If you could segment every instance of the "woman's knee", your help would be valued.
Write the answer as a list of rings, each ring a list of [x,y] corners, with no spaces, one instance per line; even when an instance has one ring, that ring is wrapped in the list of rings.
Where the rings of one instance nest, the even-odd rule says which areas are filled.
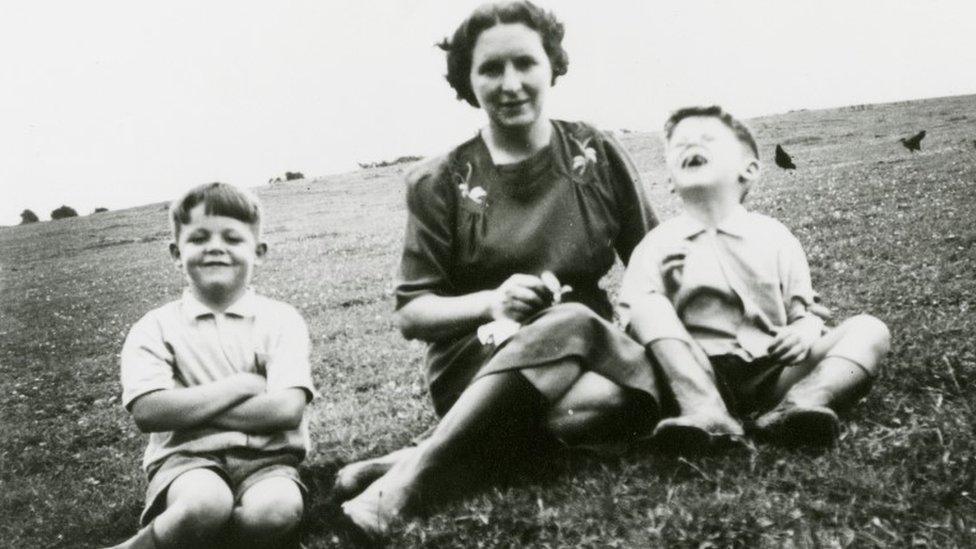
[[[600,318],[591,308],[579,303],[572,302],[568,303],[562,303],[554,306],[552,311],[557,313],[565,317],[565,321],[571,321],[587,323]]]
[[[234,509],[234,524],[239,533],[245,536],[251,536],[261,539],[288,533],[296,528],[301,521],[304,510],[304,503],[300,488],[288,477],[273,477],[257,483],[244,493],[239,506]]]

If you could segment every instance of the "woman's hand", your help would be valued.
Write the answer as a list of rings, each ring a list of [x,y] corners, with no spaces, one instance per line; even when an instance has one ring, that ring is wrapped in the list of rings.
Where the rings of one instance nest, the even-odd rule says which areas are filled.
[[[526,274],[514,274],[499,286],[493,293],[490,308],[492,317],[497,320],[505,318],[520,322],[532,316],[553,303],[553,292],[540,277]]]

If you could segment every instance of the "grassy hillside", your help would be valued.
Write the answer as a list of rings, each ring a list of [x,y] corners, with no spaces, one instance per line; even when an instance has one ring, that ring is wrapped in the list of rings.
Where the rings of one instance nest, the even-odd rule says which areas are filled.
[[[799,167],[789,174],[767,163],[763,180],[750,196],[750,207],[782,219],[806,246],[816,286],[839,317],[869,310],[890,324],[895,342],[886,371],[867,400],[852,413],[838,447],[825,452],[788,451],[760,445],[757,453],[714,458],[678,459],[641,449],[618,458],[555,455],[468,499],[447,504],[438,516],[409,525],[396,538],[396,546],[793,546],[976,545],[976,443],[973,439],[976,367],[976,95],[822,111],[802,111],[752,120],[766,161],[781,142]],[[145,488],[139,463],[145,440],[120,405],[117,356],[128,327],[146,311],[180,295],[181,279],[165,252],[169,237],[164,205],[158,205],[0,230],[0,547],[97,547],[118,541],[134,531]],[[271,259],[257,271],[258,290],[296,305],[309,322],[314,342],[313,374],[323,396],[308,411],[317,448],[303,472],[314,492],[304,543],[309,547],[339,547],[347,540],[334,530],[327,489],[340,463],[397,449],[434,423],[422,378],[422,345],[403,340],[391,325],[392,289],[404,222],[402,165],[263,188]],[[627,133],[619,136],[642,171],[655,208],[667,219],[677,211],[677,200],[666,188],[659,135]],[[897,139],[927,129],[921,153],[910,154]],[[615,289],[620,270],[610,274]]]

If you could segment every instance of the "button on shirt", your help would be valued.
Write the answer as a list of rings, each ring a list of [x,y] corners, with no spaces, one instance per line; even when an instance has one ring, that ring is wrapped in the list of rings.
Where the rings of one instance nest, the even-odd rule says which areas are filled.
[[[135,399],[150,392],[205,384],[242,372],[258,374],[266,378],[268,393],[294,387],[305,389],[310,399],[315,395],[309,364],[310,345],[307,327],[301,315],[290,305],[248,292],[222,313],[215,313],[197,300],[188,289],[180,299],[149,312],[133,326],[124,344],[121,356],[121,378],[123,390],[123,405],[128,409]],[[304,455],[310,446],[307,421],[304,417],[298,429],[259,435],[206,427],[180,431],[151,433],[143,463],[145,467],[175,452],[209,452],[238,447],[268,450],[292,450]]]
[[[713,230],[684,213],[656,227],[635,249],[621,287],[620,312],[624,323],[629,322],[631,306],[639,306],[642,295],[657,293],[667,295],[687,331],[708,355],[735,354],[749,360],[765,356],[779,329],[795,319],[788,317],[789,305],[796,298],[809,307],[814,301],[807,259],[798,240],[779,221],[764,215],[747,211],[740,206]],[[678,286],[665,285],[662,268],[666,256],[683,249],[685,256]],[[655,339],[674,336],[676,330],[663,324],[651,327]]]

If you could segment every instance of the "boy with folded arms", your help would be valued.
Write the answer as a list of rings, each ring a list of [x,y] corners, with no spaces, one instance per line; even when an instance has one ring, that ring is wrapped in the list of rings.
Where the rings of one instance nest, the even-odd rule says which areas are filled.
[[[307,421],[302,417],[306,405],[315,393],[310,373],[308,332],[304,320],[292,306],[258,295],[248,287],[256,264],[260,263],[268,247],[260,240],[261,208],[254,196],[229,184],[215,183],[195,187],[173,204],[170,211],[175,240],[169,247],[173,261],[184,274],[188,285],[180,299],[149,312],[131,328],[121,354],[123,401],[141,431],[151,433],[143,462],[149,481],[141,532],[117,547],[132,548],[212,547],[222,542],[234,547],[280,546],[283,540],[295,546],[306,490],[296,469],[309,448]]]

